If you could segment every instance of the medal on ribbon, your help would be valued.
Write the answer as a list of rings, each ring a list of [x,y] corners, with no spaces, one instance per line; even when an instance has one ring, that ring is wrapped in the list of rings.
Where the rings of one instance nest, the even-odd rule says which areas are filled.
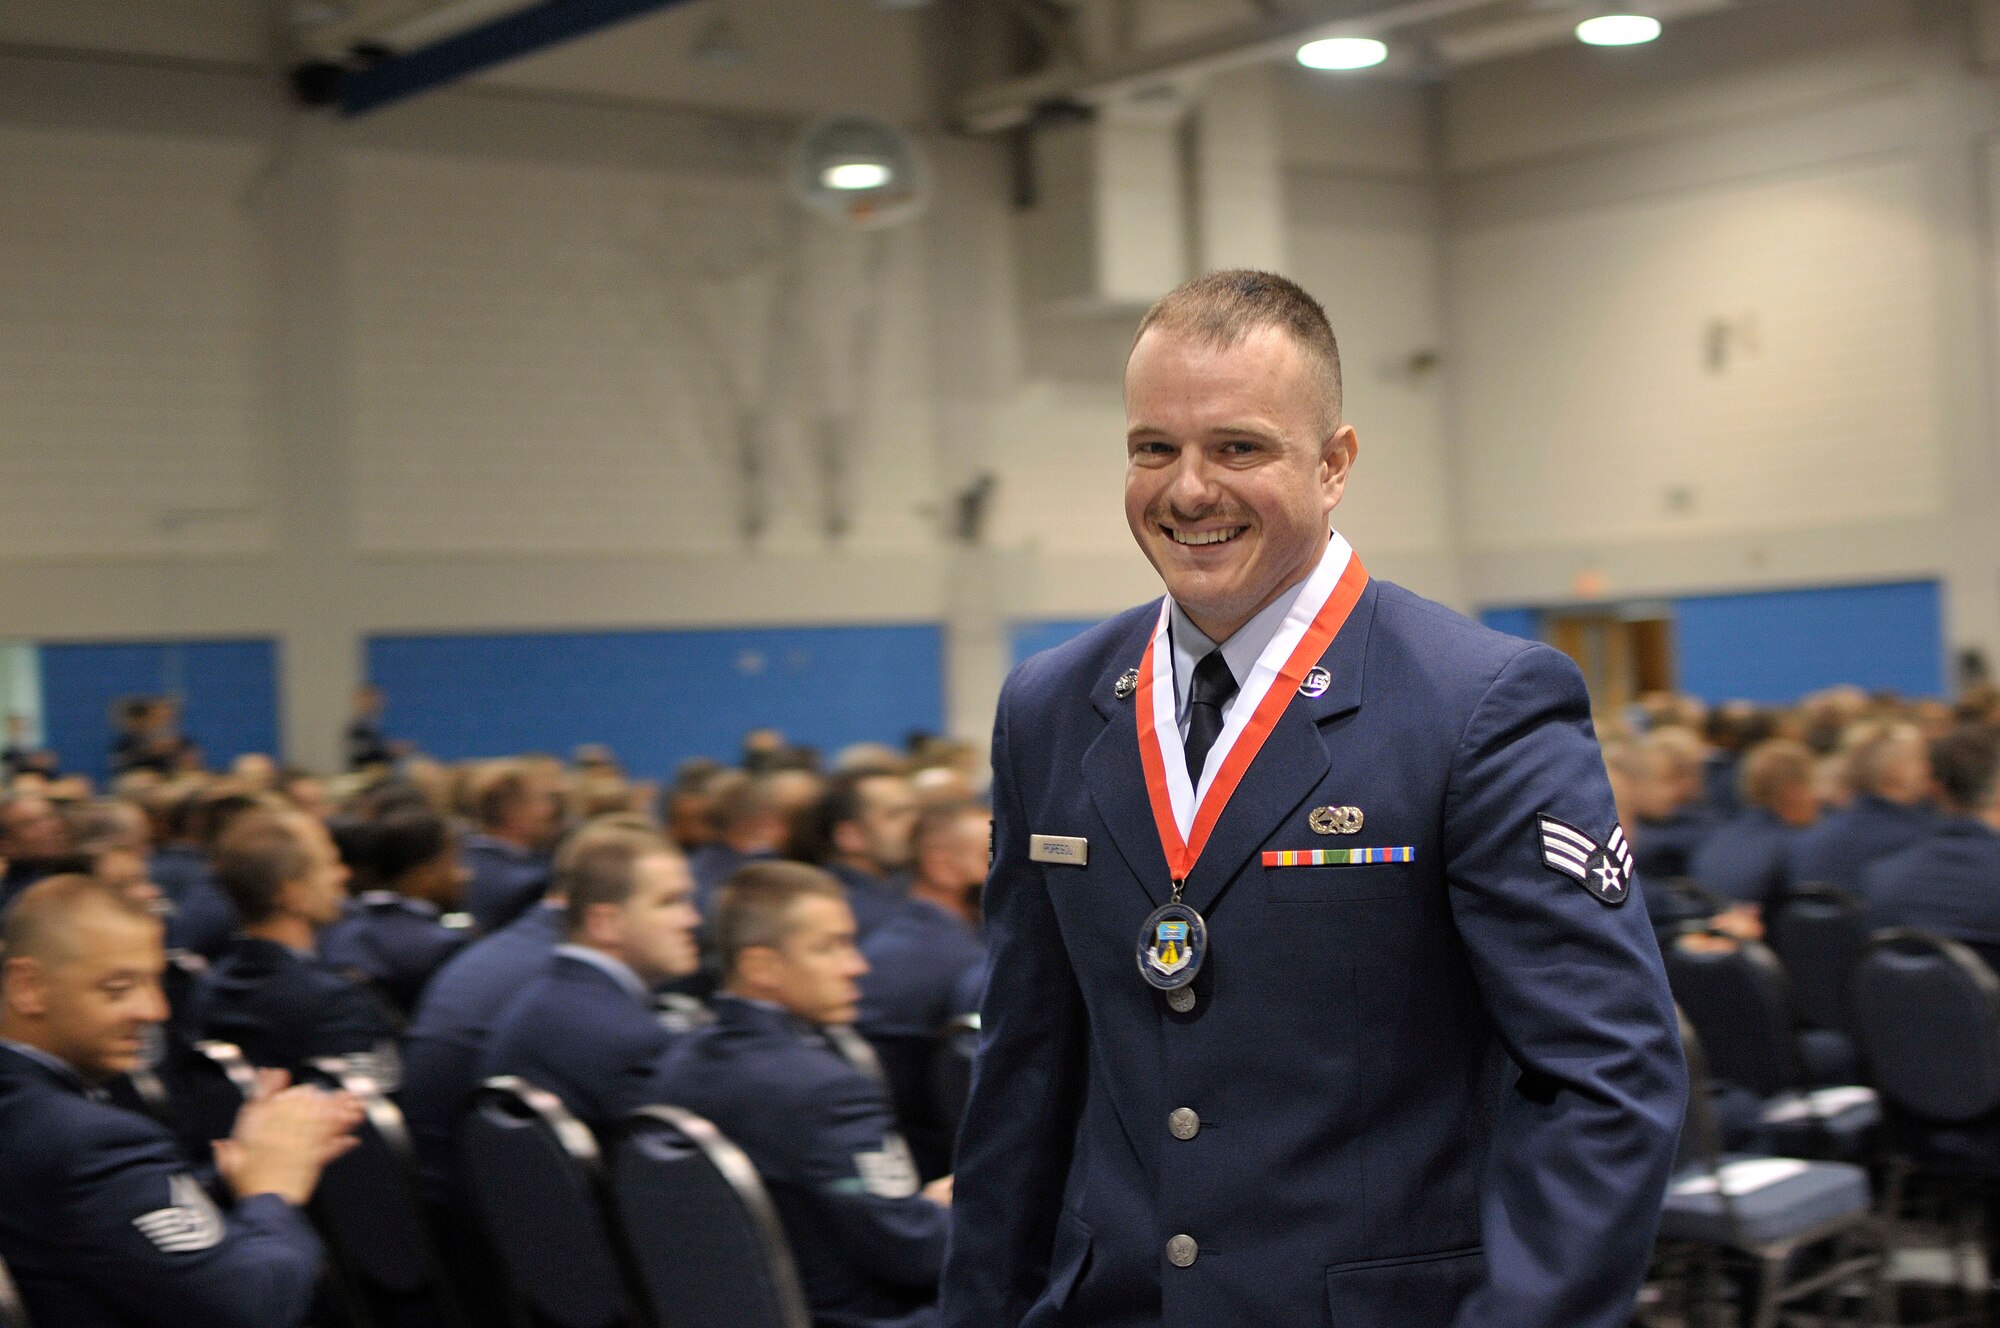
[[[1149,800],[1172,881],[1171,900],[1148,916],[1135,948],[1140,975],[1154,988],[1171,993],[1192,984],[1209,952],[1208,927],[1200,912],[1181,901],[1186,882],[1226,804],[1287,706],[1310,673],[1326,676],[1317,663],[1340,630],[1368,582],[1367,573],[1347,542],[1335,532],[1322,560],[1300,590],[1284,620],[1243,683],[1199,776],[1189,771],[1179,735],[1169,633],[1171,601],[1162,601],[1159,619],[1137,672],[1136,723]]]

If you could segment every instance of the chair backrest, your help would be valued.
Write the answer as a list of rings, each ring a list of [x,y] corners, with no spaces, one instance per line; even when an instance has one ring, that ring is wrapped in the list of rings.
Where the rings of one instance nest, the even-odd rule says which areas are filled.
[[[413,1150],[402,1114],[377,1083],[337,1057],[315,1062],[315,1072],[328,1083],[353,1095],[364,1106],[364,1120],[356,1132],[357,1145],[327,1166],[312,1199],[312,1212],[345,1272],[366,1290],[376,1288],[400,1296],[426,1296],[433,1304],[439,1325],[460,1323],[455,1301],[435,1253],[415,1187]]]
[[[932,1055],[929,1077],[933,1111],[949,1137],[955,1139],[970,1094],[972,1071],[980,1036],[980,1017],[976,1012],[956,1017],[941,1031]]]
[[[0,1260],[0,1328],[29,1328],[29,1321],[24,1304],[4,1262]]]
[[[210,1142],[230,1136],[239,1110],[256,1088],[256,1071],[233,1044],[217,1041],[188,1042],[170,1036],[166,1058],[156,1071],[174,1132],[188,1147],[202,1153]]]
[[[1677,1174],[1687,1168],[1697,1166],[1712,1169],[1719,1165],[1721,1156],[1721,1132],[1710,1097],[1711,1083],[1705,1051],[1697,1031],[1685,1011],[1676,1004],[1676,1014],[1688,1075],[1688,1095],[1675,1168]]]
[[[1852,973],[1848,995],[1855,1035],[1880,1093],[1893,1106],[1916,1117],[1939,1122],[1965,1122],[2000,1107],[2000,980],[1978,956],[1958,942],[1914,929],[1894,929],[1877,934],[1865,948]]]
[[[1848,974],[1869,939],[1863,904],[1849,893],[1824,885],[1803,885],[1789,892],[1766,919],[1767,936],[1790,981],[1796,1019],[1805,1027],[1846,1032],[1850,1030],[1845,1008]]]
[[[1792,1025],[1791,999],[1785,975],[1775,956],[1760,943],[1703,931],[1682,934],[1663,953],[1672,994],[1701,1038],[1713,1076],[1762,1096],[1770,1096],[1796,1087],[1801,1079]]]
[[[551,1094],[511,1075],[486,1080],[461,1130],[466,1182],[490,1239],[518,1292],[542,1319],[561,1328],[615,1328],[647,1322],[638,1309],[602,1196],[602,1167],[595,1137]]]
[[[750,1160],[707,1120],[672,1106],[648,1106],[631,1114],[609,1163],[611,1191],[623,1231],[636,1234],[629,1248],[657,1322],[666,1328],[810,1328],[811,1320],[779,1218]]]

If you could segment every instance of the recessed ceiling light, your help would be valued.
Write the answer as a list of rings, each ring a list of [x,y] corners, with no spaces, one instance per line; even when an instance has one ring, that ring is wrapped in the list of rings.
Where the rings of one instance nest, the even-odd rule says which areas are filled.
[[[1578,24],[1575,30],[1576,37],[1586,44],[1601,46],[1620,46],[1641,44],[1655,40],[1661,34],[1661,23],[1654,17],[1634,14],[1608,14],[1587,19]]]
[[[1379,40],[1361,37],[1333,37],[1308,42],[1297,49],[1296,58],[1305,67],[1320,70],[1355,70],[1379,65],[1387,58],[1387,46]]]
[[[845,161],[827,165],[820,173],[820,183],[828,189],[852,191],[880,188],[890,182],[893,172],[887,164],[877,161]]]

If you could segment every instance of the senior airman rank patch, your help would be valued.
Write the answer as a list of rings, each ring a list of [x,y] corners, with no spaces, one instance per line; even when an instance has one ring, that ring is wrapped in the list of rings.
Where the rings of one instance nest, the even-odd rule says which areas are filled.
[[[1601,845],[1581,830],[1547,814],[1539,815],[1541,854],[1545,865],[1575,880],[1600,901],[1611,906],[1622,904],[1629,895],[1629,885],[1633,870],[1633,859],[1620,827],[1614,827],[1607,841]]]

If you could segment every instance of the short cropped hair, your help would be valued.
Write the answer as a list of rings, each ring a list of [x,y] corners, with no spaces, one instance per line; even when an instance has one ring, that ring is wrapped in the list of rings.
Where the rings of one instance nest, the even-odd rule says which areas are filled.
[[[566,841],[556,857],[552,887],[566,895],[566,924],[571,936],[581,932],[590,907],[601,904],[624,905],[633,894],[636,864],[644,857],[675,852],[665,837],[654,831],[635,828],[627,824],[590,823]]]
[[[1247,269],[1211,272],[1181,284],[1152,305],[1142,317],[1134,336],[1134,345],[1154,328],[1219,350],[1233,348],[1254,332],[1271,326],[1283,330],[1302,353],[1319,383],[1327,432],[1340,426],[1343,407],[1342,371],[1337,340],[1322,306],[1296,283],[1273,273]]]
[[[471,797],[473,815],[480,825],[489,827],[501,824],[514,806],[530,797],[534,791],[525,766],[509,761],[475,779]]]
[[[1852,783],[1858,792],[1879,794],[1888,773],[1890,760],[1898,749],[1912,743],[1921,747],[1921,732],[1915,725],[1903,720],[1866,721],[1853,726],[1843,738],[1843,746],[1847,752]]]
[[[718,894],[713,925],[715,943],[725,978],[733,973],[742,951],[754,947],[778,947],[792,929],[791,907],[801,898],[822,897],[845,901],[846,895],[838,880],[823,870],[800,863],[768,860],[746,864],[729,877]]]
[[[957,832],[960,822],[970,815],[988,816],[987,809],[973,801],[951,800],[925,808],[920,812],[912,831],[911,847],[915,854],[922,854],[941,841],[946,841]]]
[[[1939,738],[1931,745],[1930,754],[1934,777],[1952,811],[1969,814],[1981,810],[1991,801],[2000,772],[2000,734],[1984,726],[1966,725]]]
[[[1812,788],[1817,760],[1812,750],[1803,743],[1787,739],[1767,739],[1750,748],[1743,757],[1738,777],[1738,790],[1743,802],[1754,807],[1773,808],[1785,789],[1793,787]]]
[[[381,818],[374,826],[369,856],[377,878],[385,885],[391,887],[404,876],[441,858],[451,847],[450,827],[444,819],[429,809],[412,807],[398,810]]]
[[[311,854],[294,821],[301,814],[256,812],[239,817],[224,834],[215,851],[214,871],[216,882],[236,908],[243,925],[256,925],[269,919],[276,911],[284,885],[302,879],[312,870]]]
[[[100,906],[129,917],[158,923],[158,918],[144,904],[133,899],[115,885],[90,875],[73,873],[50,876],[21,891],[0,916],[0,959],[30,957],[63,963],[76,956],[70,943],[72,919],[87,907]]]

